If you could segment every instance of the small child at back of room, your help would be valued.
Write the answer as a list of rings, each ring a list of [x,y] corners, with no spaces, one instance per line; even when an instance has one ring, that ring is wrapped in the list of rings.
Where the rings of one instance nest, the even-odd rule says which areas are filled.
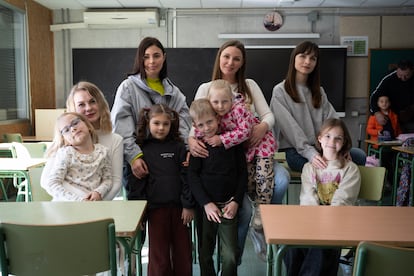
[[[212,258],[216,242],[216,238],[218,234],[221,241],[222,275],[237,275],[238,238],[238,228],[237,215],[239,207],[242,203],[247,184],[247,170],[244,150],[241,144],[227,149],[222,145],[213,146],[207,143],[208,156],[205,158],[190,156],[188,177],[191,190],[201,209],[197,214],[196,220],[198,229],[201,275],[216,275]],[[203,98],[193,101],[190,107],[190,115],[193,121],[193,126],[201,136],[207,139],[219,133],[219,117],[211,105],[208,99]]]
[[[302,171],[301,180],[300,205],[320,205],[343,206],[355,204],[359,193],[361,182],[360,172],[358,166],[347,158],[352,145],[351,138],[344,122],[339,119],[332,118],[326,120],[321,127],[316,140],[316,147],[327,164],[327,167],[323,169],[313,167],[311,161],[305,164]],[[288,250],[284,259],[287,269],[288,275],[313,275],[336,276],[338,271],[341,248],[324,249],[316,248],[293,248]]]
[[[112,186],[111,164],[107,148],[98,143],[98,138],[92,125],[84,116],[78,113],[68,112],[58,117],[55,127],[55,134],[53,143],[47,153],[46,156],[55,156],[54,163],[49,175],[50,179],[48,186],[44,187],[49,194],[53,197],[53,201],[92,201],[101,200],[108,193]]]
[[[192,262],[191,239],[188,227],[194,216],[194,201],[187,182],[187,168],[186,161],[187,151],[179,131],[179,116],[177,112],[162,104],[156,104],[149,108],[145,108],[140,111],[138,124],[136,141],[143,151],[143,158],[148,168],[149,173],[141,179],[135,179],[130,195],[134,196],[134,191],[144,191],[147,202],[147,210],[149,241],[149,254],[148,275],[159,275],[188,276],[192,275]]]
[[[376,119],[375,115],[371,115],[368,120],[367,125],[366,131],[372,140],[377,140],[381,139],[384,140],[391,140],[395,139],[400,133],[401,135],[401,130],[399,125],[398,118],[397,114],[392,111],[390,107],[391,105],[388,96],[384,95],[379,95],[377,103],[380,112],[387,118],[387,122],[384,126],[379,124]],[[378,148],[378,145],[374,145],[375,148]]]
[[[226,81],[222,79],[212,80],[207,96],[213,108],[220,117],[221,134],[204,140],[209,144],[215,146],[223,144],[226,149],[244,143],[248,173],[248,194],[250,198],[254,203],[255,207],[254,215],[252,221],[253,228],[257,230],[262,229],[262,225],[260,213],[259,204],[270,204],[273,193],[274,179],[274,172],[273,165],[276,148],[276,142],[271,131],[268,131],[261,141],[256,145],[251,145],[248,140],[250,136],[253,126],[260,123],[259,119],[245,106],[244,99],[241,94],[233,94],[230,84]]]

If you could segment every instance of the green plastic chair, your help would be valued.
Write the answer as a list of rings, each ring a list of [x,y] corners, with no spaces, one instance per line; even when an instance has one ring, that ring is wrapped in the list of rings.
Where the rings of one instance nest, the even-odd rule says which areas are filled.
[[[12,142],[17,142],[22,143],[23,141],[22,135],[19,133],[7,133],[3,134],[3,142],[11,143]]]
[[[43,172],[44,167],[39,167],[37,168],[33,168],[29,170],[30,183],[31,187],[30,192],[31,190],[31,200],[34,201],[50,201],[54,198],[49,194],[48,194],[46,190],[41,187],[40,181],[42,172]]]
[[[385,276],[394,275],[398,276],[413,275],[414,269],[414,248],[407,248],[399,247],[364,241],[359,243],[356,252],[356,256],[354,264],[353,276]]]
[[[112,276],[116,276],[117,272],[116,261],[115,232],[114,219],[105,219],[75,224],[41,225],[27,225],[8,223],[0,223],[0,253],[1,269],[2,275],[8,275],[10,274],[22,276],[28,275],[32,276],[59,275],[63,276],[68,275],[88,275],[110,270]]]
[[[10,200],[9,199],[7,192],[9,188],[10,184],[16,185],[21,179],[13,178],[14,179],[6,178],[0,178],[0,188],[2,195],[2,200],[6,201]],[[12,143],[0,143],[0,158],[16,158],[17,154],[15,149]]]
[[[45,157],[45,153],[47,149],[47,145],[45,143],[41,142],[29,143],[31,142],[25,142],[21,144],[25,147],[32,158],[43,158]]]
[[[386,170],[385,167],[374,167],[358,166],[360,171],[361,177],[361,185],[359,194],[358,198],[364,200],[377,202],[377,205],[381,205],[383,194],[383,190]]]

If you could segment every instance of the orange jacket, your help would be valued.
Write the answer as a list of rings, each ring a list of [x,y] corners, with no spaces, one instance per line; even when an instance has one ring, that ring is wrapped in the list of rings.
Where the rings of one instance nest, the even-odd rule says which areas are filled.
[[[366,131],[372,140],[378,140],[378,135],[379,131],[382,131],[383,127],[383,126],[378,123],[375,117],[375,115],[371,115],[368,120],[367,125]],[[392,128],[393,128],[395,137],[402,133],[399,125],[398,118],[397,114],[390,110],[389,111],[388,116],[391,122]]]

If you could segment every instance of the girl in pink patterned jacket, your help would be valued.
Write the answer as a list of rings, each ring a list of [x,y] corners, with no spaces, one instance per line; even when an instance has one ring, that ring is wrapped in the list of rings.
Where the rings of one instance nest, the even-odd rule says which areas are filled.
[[[204,138],[204,141],[212,146],[218,146],[223,144],[225,148],[229,148],[247,141],[250,135],[253,126],[260,122],[245,104],[243,96],[239,94],[233,94],[230,85],[227,81],[220,79],[212,81],[207,96],[213,108],[221,118],[220,126],[221,128],[221,134],[208,138]],[[262,224],[258,204],[269,204],[271,200],[273,193],[274,178],[273,161],[274,154],[277,148],[275,140],[271,131],[268,131],[258,146],[253,147],[245,143],[245,148],[249,180],[248,183],[248,194],[250,198],[255,204],[255,212],[252,222],[252,226],[256,229],[262,229]],[[199,137],[198,132],[195,137]]]

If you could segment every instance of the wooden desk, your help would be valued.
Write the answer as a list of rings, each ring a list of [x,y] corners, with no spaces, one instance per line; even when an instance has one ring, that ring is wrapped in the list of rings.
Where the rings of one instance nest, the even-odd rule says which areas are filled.
[[[369,155],[376,155],[380,161],[380,167],[382,164],[382,155],[383,151],[389,149],[394,146],[398,146],[402,144],[401,140],[384,141],[379,142],[378,140],[374,140],[368,139],[364,141],[368,144],[368,148],[367,153]],[[376,148],[374,148],[374,146],[379,146]]]
[[[403,165],[407,163],[410,164],[411,170],[411,177],[410,192],[409,196],[411,197],[411,201],[414,201],[414,187],[413,189],[414,181],[414,146],[405,147],[399,146],[397,147],[392,147],[393,150],[397,151],[396,161],[395,168],[394,176],[393,195],[392,194],[393,205],[396,205],[397,191],[401,174],[401,170]]]
[[[323,246],[356,247],[360,241],[371,241],[409,247],[414,247],[414,208],[405,207],[361,206],[311,206],[289,205],[260,205],[265,237],[268,245],[267,275],[281,275],[282,261],[285,251],[291,246]],[[275,261],[276,267],[272,269]]]
[[[18,190],[17,199],[15,200],[19,201],[20,196],[23,195],[26,202],[31,201],[31,190],[29,172],[30,169],[44,166],[47,160],[43,158],[28,158],[30,159],[22,158],[0,158],[0,178],[10,178],[17,179],[15,178],[25,179],[25,181],[18,183],[16,180],[14,184]]]
[[[116,235],[118,239],[126,247],[129,264],[131,265],[130,255],[133,249],[137,249],[137,257],[138,275],[142,275],[141,252],[142,245],[141,242],[141,232],[138,228],[142,221],[142,215],[146,207],[146,201],[121,201],[115,200],[113,201],[75,202],[0,202],[0,222],[8,222],[30,224],[57,224],[76,223],[107,218],[113,218],[115,223]]]
[[[54,137],[50,137],[34,136],[22,136],[23,142],[52,142],[53,138]]]

